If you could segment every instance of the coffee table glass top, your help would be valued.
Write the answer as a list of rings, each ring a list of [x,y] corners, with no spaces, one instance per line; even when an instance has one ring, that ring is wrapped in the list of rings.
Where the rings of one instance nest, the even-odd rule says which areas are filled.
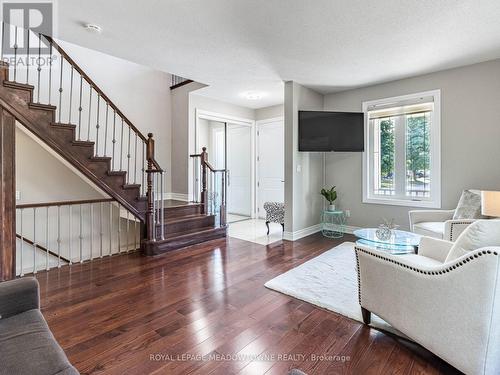
[[[365,228],[356,230],[352,233],[360,239],[356,242],[361,245],[365,245],[374,247],[378,249],[387,251],[393,254],[399,254],[414,253],[419,245],[421,236],[410,232],[399,230],[393,230],[393,234],[389,240],[382,240],[376,237],[376,228]]]

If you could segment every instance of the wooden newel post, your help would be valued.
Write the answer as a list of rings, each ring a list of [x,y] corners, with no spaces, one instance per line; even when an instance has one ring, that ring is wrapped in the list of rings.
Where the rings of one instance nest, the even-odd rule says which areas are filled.
[[[15,120],[13,116],[2,108],[0,108],[0,224],[0,281],[10,280],[16,277],[16,233],[15,184]]]
[[[202,185],[201,193],[202,213],[206,214],[208,211],[208,202],[207,181],[207,168],[206,163],[208,160],[208,154],[206,151],[206,147],[203,147],[200,159],[201,159]]]
[[[148,241],[151,241],[155,239],[154,217],[153,200],[153,171],[154,149],[154,142],[152,133],[148,133],[148,137],[146,149],[147,167],[147,200],[146,223],[146,236]]]

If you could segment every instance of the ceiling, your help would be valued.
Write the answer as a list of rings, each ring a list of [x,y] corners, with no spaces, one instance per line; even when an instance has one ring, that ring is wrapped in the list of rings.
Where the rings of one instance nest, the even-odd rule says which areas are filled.
[[[335,92],[492,59],[500,58],[500,0],[235,0],[64,0],[58,2],[58,23],[59,37],[64,40],[165,71],[174,73],[209,85],[201,94],[251,108],[258,108],[283,103],[283,81],[292,80],[323,93]],[[102,27],[102,34],[91,33],[81,26],[91,22]],[[263,98],[250,101],[241,94],[249,91],[262,92]]]

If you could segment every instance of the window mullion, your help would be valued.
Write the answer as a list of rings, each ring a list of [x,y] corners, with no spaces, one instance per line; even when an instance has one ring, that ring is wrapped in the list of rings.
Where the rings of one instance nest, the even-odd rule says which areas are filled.
[[[406,169],[406,131],[405,116],[397,116],[393,119],[395,119],[395,196],[403,198],[405,197]]]

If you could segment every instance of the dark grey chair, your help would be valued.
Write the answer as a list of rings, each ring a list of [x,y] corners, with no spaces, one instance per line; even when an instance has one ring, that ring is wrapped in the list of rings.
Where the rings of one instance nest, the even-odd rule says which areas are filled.
[[[49,374],[72,375],[79,373],[70,363],[61,347],[57,343],[40,311],[39,296],[39,286],[37,280],[33,278],[23,278],[0,283],[0,375],[45,375]]]

